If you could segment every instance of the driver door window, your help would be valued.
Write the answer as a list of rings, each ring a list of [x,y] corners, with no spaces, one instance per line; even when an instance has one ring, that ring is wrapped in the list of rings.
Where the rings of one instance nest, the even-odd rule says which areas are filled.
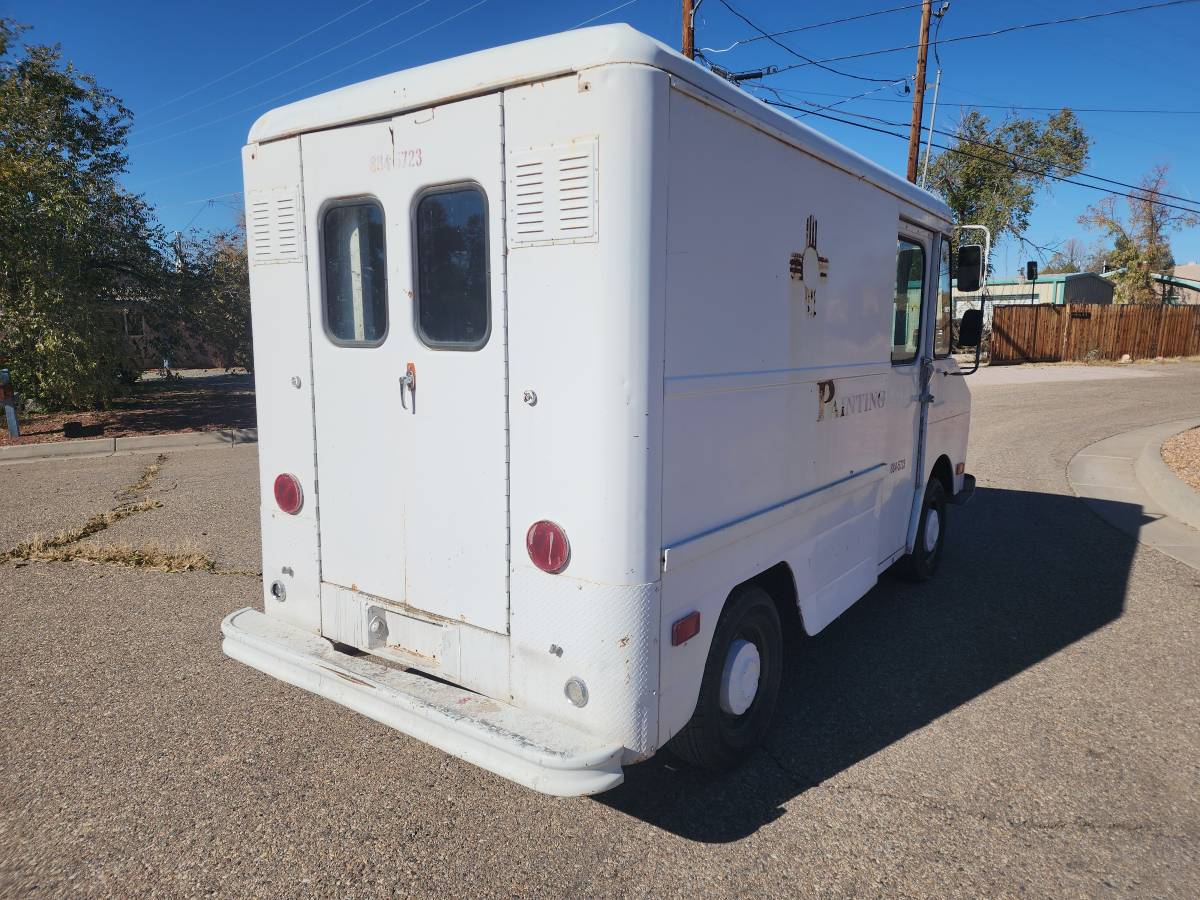
[[[925,247],[918,243],[900,236],[897,246],[896,277],[893,304],[893,340],[890,361],[895,365],[912,362],[919,354],[921,334],[920,329],[922,298],[924,294],[926,265]]]

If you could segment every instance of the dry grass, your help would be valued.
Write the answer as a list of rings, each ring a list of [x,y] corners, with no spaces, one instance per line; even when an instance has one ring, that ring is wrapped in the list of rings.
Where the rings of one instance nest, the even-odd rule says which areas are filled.
[[[80,561],[167,572],[212,571],[216,565],[213,560],[198,550],[186,549],[168,549],[155,544],[149,544],[136,547],[127,543],[112,545],[101,545],[90,542],[82,542],[63,546],[39,542],[35,539],[24,546],[25,554],[20,558],[28,562],[59,562]]]
[[[126,497],[142,493],[148,489],[157,477],[162,465],[169,458],[164,454],[158,454],[155,461],[148,466],[138,481],[126,487],[120,492],[119,497]]]
[[[32,538],[0,554],[0,563],[57,562],[80,561],[167,572],[213,571],[216,563],[204,553],[189,547],[169,549],[153,543],[135,547],[130,544],[103,545],[85,540],[105,530],[118,521],[163,506],[160,500],[145,498],[140,500],[128,500],[105,512],[93,516],[79,526],[50,535],[35,534]],[[123,489],[117,496],[128,498],[146,491],[154,481],[167,457],[161,453],[136,482]]]
[[[163,506],[159,500],[145,499],[137,502],[123,504],[103,513],[93,516],[80,526],[51,535],[36,534],[30,539],[0,554],[0,563],[21,559],[32,559],[31,554],[46,553],[68,547],[105,530],[116,522],[142,512]]]
[[[196,550],[169,550],[156,544],[145,544],[139,547],[128,544],[93,544],[89,540],[64,547],[56,547],[40,552],[33,552],[26,559],[32,563],[68,563],[72,562],[99,563],[105,565],[123,565],[131,569],[149,569],[162,572],[211,572],[216,564],[203,553]]]

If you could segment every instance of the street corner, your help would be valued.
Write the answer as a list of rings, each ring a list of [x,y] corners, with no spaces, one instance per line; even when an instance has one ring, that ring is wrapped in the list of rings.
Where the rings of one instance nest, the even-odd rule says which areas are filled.
[[[1143,543],[1200,571],[1200,494],[1170,470],[1162,456],[1162,447],[1168,439],[1200,426],[1200,419],[1185,419],[1139,428],[1100,440],[1079,451],[1069,462],[1067,472],[1071,488],[1102,518]]]

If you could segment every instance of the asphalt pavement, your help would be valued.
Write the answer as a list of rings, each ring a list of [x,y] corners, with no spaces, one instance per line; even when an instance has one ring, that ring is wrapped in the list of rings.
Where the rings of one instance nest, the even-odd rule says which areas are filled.
[[[222,656],[219,620],[259,597],[256,447],[169,452],[152,480],[132,494],[162,504],[116,523],[94,540],[186,546],[209,555],[217,570],[174,574],[73,562],[0,564],[0,660],[0,895],[416,896],[961,896],[1196,897],[1200,879],[1200,572],[1145,546],[1102,520],[1069,491],[1065,468],[1075,452],[1114,433],[1199,414],[1200,364],[1129,368],[1140,376],[1097,379],[979,373],[968,467],[980,485],[970,506],[952,510],[944,563],[935,581],[917,586],[889,577],[816,639],[794,638],[780,708],[766,748],[725,779],[695,773],[662,756],[628,770],[625,786],[593,799],[544,798]],[[40,531],[67,528],[126,499],[157,454],[0,464],[0,551]]]

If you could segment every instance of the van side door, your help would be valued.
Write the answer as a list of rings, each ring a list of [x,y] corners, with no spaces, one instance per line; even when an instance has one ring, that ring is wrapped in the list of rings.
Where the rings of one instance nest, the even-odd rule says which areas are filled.
[[[955,476],[955,487],[960,487],[961,476],[957,475],[957,467],[965,464],[970,394],[966,378],[954,377],[961,370],[952,353],[952,320],[953,316],[951,266],[951,246],[949,238],[943,235],[939,237],[936,295],[931,312],[931,345],[929,354],[932,360],[933,374],[928,390],[932,396],[927,413],[925,467],[928,471],[940,456],[945,455],[949,460]]]
[[[913,498],[921,477],[918,464],[921,435],[922,368],[927,340],[926,310],[931,294],[931,274],[935,249],[932,233],[902,221],[898,230],[895,277],[888,327],[891,335],[890,371],[887,377],[887,423],[884,444],[884,461],[888,468],[882,490],[879,555],[881,567],[888,565],[904,553]]]

